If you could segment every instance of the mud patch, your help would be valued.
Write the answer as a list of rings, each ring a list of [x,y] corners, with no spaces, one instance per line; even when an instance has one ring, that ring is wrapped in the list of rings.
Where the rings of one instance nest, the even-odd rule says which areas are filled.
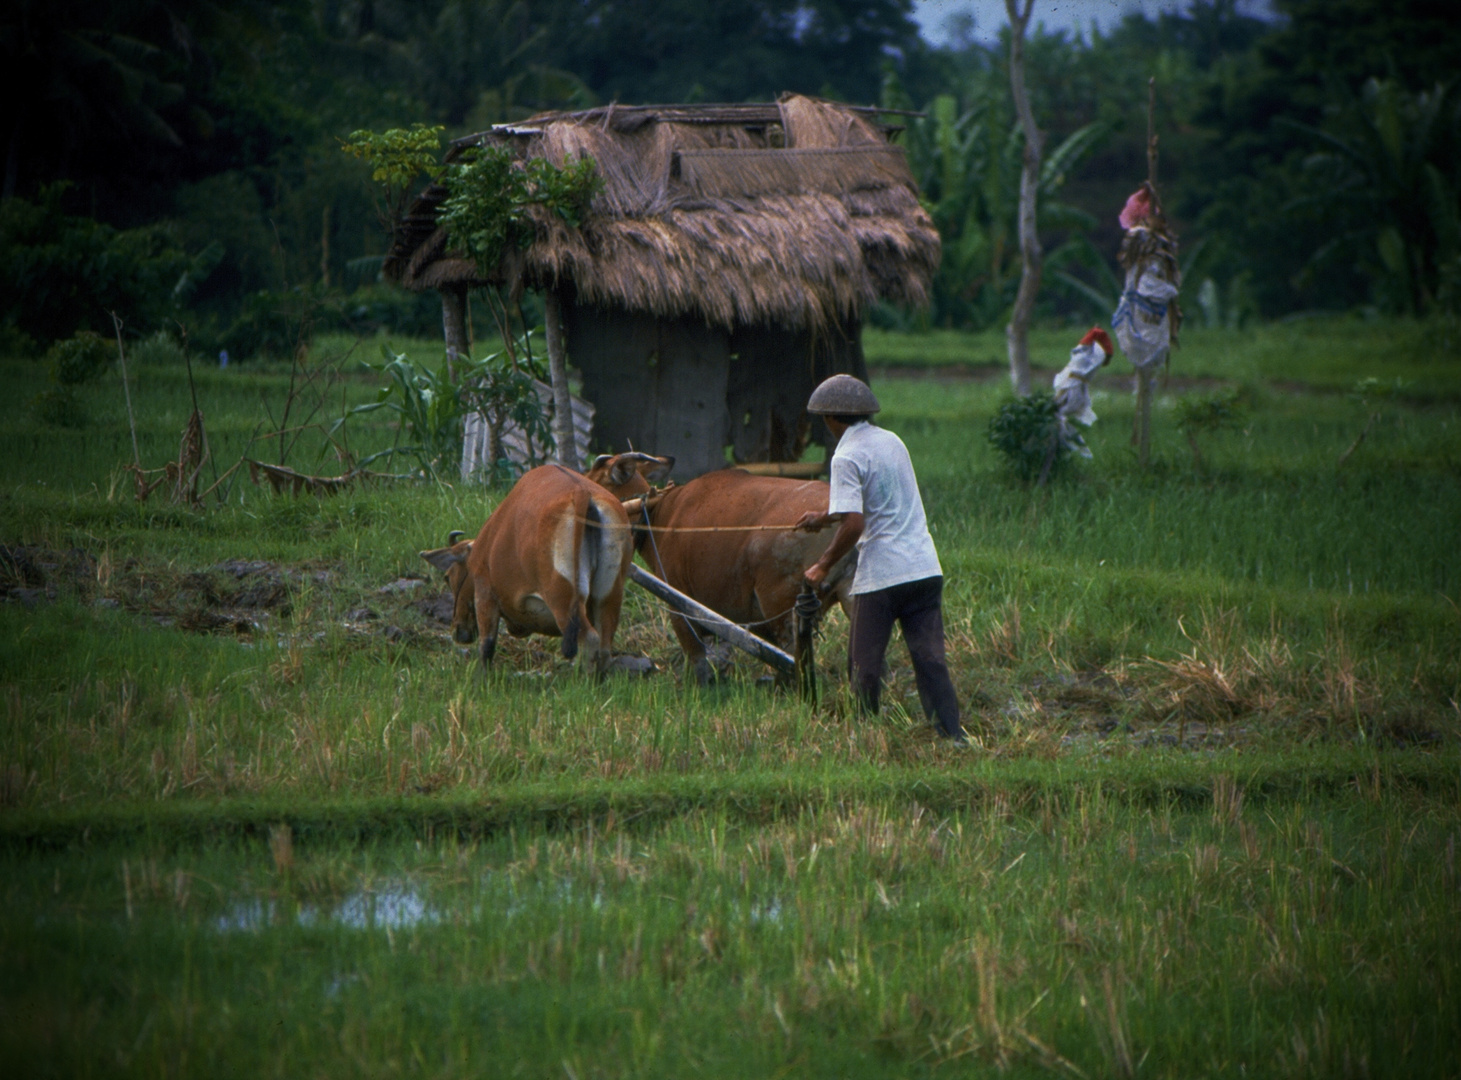
[[[61,551],[26,545],[0,546],[0,595],[4,600],[30,608],[54,601],[62,590],[89,595],[95,580],[96,564],[88,553],[78,548]]]
[[[450,627],[454,618],[454,601],[450,592],[444,591],[435,596],[412,601],[410,607],[422,615],[425,620],[432,625]]]

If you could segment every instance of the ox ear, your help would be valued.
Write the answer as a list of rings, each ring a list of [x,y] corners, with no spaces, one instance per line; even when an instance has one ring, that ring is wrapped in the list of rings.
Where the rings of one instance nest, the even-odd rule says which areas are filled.
[[[669,477],[676,460],[672,455],[657,458],[651,457],[640,466],[641,475],[651,484],[657,485]]]
[[[633,455],[625,454],[611,459],[613,464],[603,482],[605,486],[616,487],[621,487],[629,483],[636,475],[638,471],[638,464],[634,459]],[[598,467],[600,462],[596,462],[594,467]]]
[[[464,562],[470,553],[472,545],[470,541],[448,547],[426,551],[419,552],[420,556],[435,568],[443,572],[449,571],[452,566]]]

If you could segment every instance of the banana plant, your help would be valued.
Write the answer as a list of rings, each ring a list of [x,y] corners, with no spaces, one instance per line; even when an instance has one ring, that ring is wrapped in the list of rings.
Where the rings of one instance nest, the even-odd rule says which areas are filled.
[[[943,258],[934,286],[936,315],[942,322],[980,327],[994,325],[1006,316],[1020,275],[1016,221],[1024,135],[1010,113],[1007,94],[991,87],[973,92],[971,104],[961,111],[954,95],[940,95],[926,108],[927,116],[911,122],[907,137],[908,157],[928,209],[943,239]],[[1096,224],[1088,214],[1055,198],[1070,173],[1110,132],[1109,124],[1098,122],[1084,126],[1066,138],[1043,162],[1038,191],[1041,226],[1082,233]]]
[[[1438,85],[1431,91],[1412,94],[1390,80],[1370,79],[1357,97],[1336,108],[1330,127],[1320,128],[1285,120],[1279,121],[1307,136],[1316,148],[1303,164],[1311,180],[1306,194],[1288,204],[1288,210],[1315,209],[1338,225],[1337,235],[1311,256],[1308,273],[1315,273],[1328,258],[1353,251],[1370,277],[1377,302],[1397,312],[1420,314],[1433,309],[1444,277],[1461,255],[1461,149],[1461,103],[1452,85]]]

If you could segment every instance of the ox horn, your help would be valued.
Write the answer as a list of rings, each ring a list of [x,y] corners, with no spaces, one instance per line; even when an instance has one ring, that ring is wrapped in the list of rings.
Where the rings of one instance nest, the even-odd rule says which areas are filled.
[[[608,454],[601,454],[595,457],[595,458],[590,466],[590,470],[601,468],[613,459],[614,455]]]
[[[448,533],[448,546],[452,546],[459,542],[466,534],[466,533],[460,530],[454,530]]]

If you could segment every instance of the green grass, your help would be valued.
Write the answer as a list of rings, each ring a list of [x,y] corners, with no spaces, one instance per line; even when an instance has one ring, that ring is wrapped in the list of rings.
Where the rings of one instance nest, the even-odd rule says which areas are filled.
[[[1458,822],[1454,774],[1432,795],[1390,778],[1378,763],[1345,792],[1264,799],[1229,776],[1214,783],[1209,804],[1132,803],[1097,783],[1051,783],[1024,795],[998,791],[974,807],[938,814],[916,801],[866,795],[753,821],[729,808],[691,809],[652,825],[609,814],[584,827],[348,842],[275,828],[267,838],[175,845],[152,840],[0,858],[4,865],[0,1053],[25,1075],[352,1075],[421,1071],[438,1074],[815,1076],[1032,1075],[1453,1075],[1461,1009],[1453,957],[1461,943],[1454,845]]]
[[[1411,397],[1457,399],[1461,392],[1461,328],[1445,322],[1366,320],[1355,317],[1317,317],[1238,330],[1211,330],[1189,325],[1181,331],[1179,348],[1173,353],[1169,371],[1174,378],[1222,379],[1237,383],[1282,382],[1329,390],[1347,390],[1359,379],[1372,376],[1407,380]],[[872,368],[923,367],[968,367],[1007,371],[1008,360],[1003,328],[979,332],[944,330],[902,334],[870,328],[864,331],[864,352]],[[1063,367],[1085,327],[1031,329],[1029,346],[1032,366],[1050,373]],[[1097,385],[1127,380],[1133,369],[1119,356],[1096,378]]]
[[[487,677],[418,603],[440,586],[381,592],[403,576],[428,574],[416,552],[482,523],[501,493],[457,484],[384,483],[327,499],[278,497],[242,474],[202,511],[132,498],[130,430],[116,372],[81,391],[88,425],[72,432],[38,423],[25,405],[46,385],[37,363],[0,363],[16,404],[0,426],[7,466],[0,501],[0,761],[0,1057],[28,1075],[148,1074],[739,1075],[1079,1074],[1151,1076],[1456,1075],[1458,895],[1454,853],[1461,761],[1461,369],[1442,326],[1313,320],[1234,333],[1190,331],[1157,406],[1151,468],[1134,464],[1128,379],[1114,364],[1096,381],[1094,455],[1036,491],[1012,481],[984,437],[1006,390],[1001,335],[867,335],[873,368],[945,366],[949,372],[877,378],[883,421],[909,444],[944,567],[951,667],[978,749],[950,754],[924,726],[904,654],[894,642],[884,715],[855,719],[841,691],[846,621],[833,614],[818,645],[825,697],[815,708],[758,681],[764,670],[740,659],[716,688],[684,687],[664,611],[632,590],[616,647],[655,658],[660,674],[594,684],[543,639],[505,639]],[[329,366],[351,343],[328,339],[313,349],[319,379],[290,406],[287,364],[197,369],[196,386],[219,475],[241,455],[278,459],[267,433],[308,420],[287,461],[306,472],[341,472],[321,425],[374,393],[374,377]],[[131,388],[144,466],[173,458],[193,397],[184,370],[141,368]],[[1173,424],[1174,396],[1238,386],[1248,411],[1242,428],[1204,438],[1202,472]],[[1368,413],[1341,390],[1364,375],[1410,382],[1341,467]],[[1037,365],[1059,367],[1076,335],[1044,330],[1033,338]],[[388,424],[351,422],[351,451],[390,445]]]

